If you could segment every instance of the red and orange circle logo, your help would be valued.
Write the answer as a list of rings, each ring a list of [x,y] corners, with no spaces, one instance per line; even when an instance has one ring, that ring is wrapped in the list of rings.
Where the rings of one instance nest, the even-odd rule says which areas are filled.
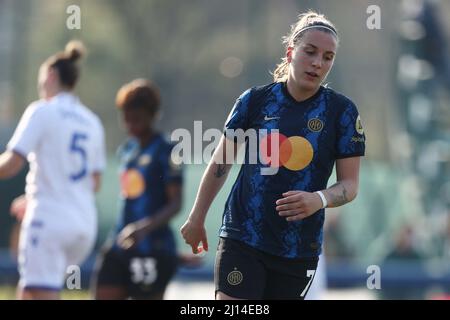
[[[134,169],[130,169],[122,173],[120,178],[121,190],[122,195],[126,198],[131,199],[135,199],[139,197],[144,193],[145,187],[145,181],[142,175],[138,170]]]
[[[289,170],[296,171],[306,168],[312,161],[314,153],[313,147],[309,141],[303,137],[297,136],[286,137],[285,135],[277,133],[272,133],[263,138],[260,143],[260,155],[263,162],[268,164],[272,167],[278,167],[283,166]],[[272,151],[272,143],[273,143],[275,147]]]

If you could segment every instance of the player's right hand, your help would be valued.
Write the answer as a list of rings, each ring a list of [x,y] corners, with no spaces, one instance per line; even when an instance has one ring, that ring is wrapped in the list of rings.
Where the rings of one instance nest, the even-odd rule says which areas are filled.
[[[137,223],[130,223],[124,227],[117,237],[117,243],[122,249],[126,250],[134,248],[137,245],[145,238],[146,234],[144,229]]]
[[[208,244],[207,240],[206,231],[203,223],[197,222],[189,217],[188,219],[181,228],[180,231],[186,243],[191,246],[193,254],[199,253],[199,246],[201,241],[203,246],[203,250],[208,251]]]

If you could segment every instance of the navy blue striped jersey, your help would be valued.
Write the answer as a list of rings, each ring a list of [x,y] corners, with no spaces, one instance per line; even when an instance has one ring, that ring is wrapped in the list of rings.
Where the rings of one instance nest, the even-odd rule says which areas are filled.
[[[137,141],[133,139],[129,140],[119,148],[118,153],[121,164],[120,169],[121,203],[120,207],[121,212],[116,230],[116,235],[128,224],[156,214],[159,210],[168,204],[168,200],[166,194],[166,188],[168,184],[175,183],[182,183],[182,170],[181,166],[174,164],[171,159],[171,153],[173,145],[166,141],[162,135],[157,134],[146,147],[141,147]],[[148,255],[153,254],[176,255],[176,243],[172,230],[168,224],[150,234],[133,249],[137,254]],[[117,244],[115,244],[115,249],[119,250]]]
[[[246,156],[225,205],[220,236],[239,240],[259,250],[278,256],[290,258],[314,257],[319,255],[322,249],[324,214],[323,209],[300,221],[288,222],[277,214],[275,202],[287,191],[296,190],[311,192],[325,189],[337,159],[362,156],[365,152],[365,137],[358,110],[351,100],[329,88],[321,86],[317,93],[305,101],[297,102],[288,92],[285,83],[273,83],[268,85],[249,89],[238,98],[225,124],[225,136],[231,139],[229,131],[240,129],[248,132],[250,128],[262,133],[267,129],[267,134],[258,135],[257,141],[259,157],[257,163],[250,161],[250,156],[255,149],[251,149],[249,138],[246,139]],[[277,139],[279,160],[270,162],[267,156],[271,155],[271,139]],[[261,169],[270,166],[277,168],[276,174],[263,174]]]

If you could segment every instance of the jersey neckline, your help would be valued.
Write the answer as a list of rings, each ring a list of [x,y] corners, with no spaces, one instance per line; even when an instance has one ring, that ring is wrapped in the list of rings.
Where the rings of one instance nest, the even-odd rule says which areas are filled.
[[[282,82],[281,85],[281,90],[283,95],[288,101],[294,105],[304,105],[308,104],[318,98],[321,94],[325,88],[325,87],[321,85],[315,94],[305,100],[301,101],[297,101],[289,92],[287,88],[287,82]]]
[[[145,145],[141,146],[141,145],[137,139],[136,139],[140,152],[145,152],[150,149],[153,148],[154,145],[158,144],[161,139],[162,136],[160,132],[155,131],[152,137],[151,138]]]

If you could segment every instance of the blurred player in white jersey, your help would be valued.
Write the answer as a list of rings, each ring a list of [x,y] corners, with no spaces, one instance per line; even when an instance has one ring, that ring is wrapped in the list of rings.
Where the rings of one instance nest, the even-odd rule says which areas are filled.
[[[18,173],[27,161],[31,164],[26,183],[26,211],[22,221],[19,244],[19,268],[20,278],[17,295],[18,299],[58,299],[64,285],[67,267],[71,265],[80,265],[93,248],[97,233],[97,214],[95,204],[95,191],[99,190],[101,173],[105,166],[104,133],[100,119],[91,111],[81,103],[77,96],[72,92],[79,78],[78,60],[82,57],[84,50],[81,42],[70,42],[64,51],[51,56],[42,65],[39,72],[38,89],[41,99],[28,106],[19,123],[13,136],[8,144],[6,152],[0,155],[0,178],[9,178]]]

